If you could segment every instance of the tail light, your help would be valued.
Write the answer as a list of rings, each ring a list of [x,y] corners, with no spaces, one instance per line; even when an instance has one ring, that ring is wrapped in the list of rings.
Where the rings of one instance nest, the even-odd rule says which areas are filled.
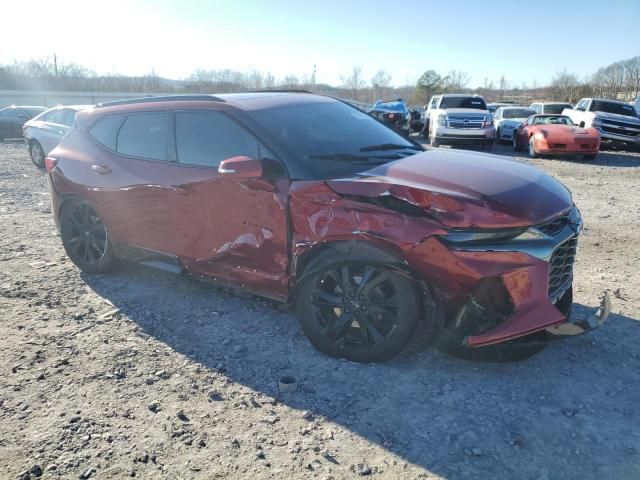
[[[46,157],[45,160],[45,167],[47,171],[47,172],[51,172],[55,167],[58,162],[58,159],[53,157]]]

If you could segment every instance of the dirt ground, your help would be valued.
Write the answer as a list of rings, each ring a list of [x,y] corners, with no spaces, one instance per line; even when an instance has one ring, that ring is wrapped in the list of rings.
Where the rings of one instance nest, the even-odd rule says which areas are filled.
[[[384,364],[366,365],[328,358],[311,348],[291,312],[276,304],[219,289],[188,278],[128,264],[109,276],[82,275],[66,258],[51,218],[45,176],[32,166],[20,142],[0,143],[0,478],[157,478],[178,479],[243,478],[388,478],[553,480],[574,478],[634,480],[640,478],[640,193],[640,155],[605,151],[593,162],[543,159],[531,162],[556,176],[570,188],[585,220],[575,272],[576,314],[585,315],[609,289],[615,310],[607,324],[596,333],[553,344],[532,359],[517,363],[475,363],[457,359],[431,348],[423,333],[400,356]],[[296,376],[300,386],[294,393],[279,393],[277,380],[285,374]],[[501,145],[494,153],[512,155],[511,149]]]

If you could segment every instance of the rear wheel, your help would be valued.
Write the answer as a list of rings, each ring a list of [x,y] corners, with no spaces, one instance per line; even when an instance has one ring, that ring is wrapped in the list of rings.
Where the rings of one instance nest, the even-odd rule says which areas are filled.
[[[29,149],[30,157],[32,162],[37,168],[42,169],[44,168],[45,154],[43,149],[41,145],[38,141],[34,140],[30,142]]]
[[[296,309],[303,330],[313,345],[325,354],[359,362],[373,362],[387,360],[402,350],[409,341],[417,324],[419,305],[417,293],[411,280],[401,273],[374,260],[369,261],[361,254],[341,254],[331,250],[330,255],[320,255],[329,263],[315,262],[315,266],[310,265],[312,272],[305,277],[296,297]]]
[[[82,271],[89,273],[103,273],[112,269],[116,261],[108,231],[102,220],[88,203],[74,200],[64,206],[60,216],[60,228],[63,245],[68,256]]]
[[[536,158],[539,156],[535,148],[535,141],[533,137],[534,136],[530,137],[529,142],[528,153],[530,158]]]

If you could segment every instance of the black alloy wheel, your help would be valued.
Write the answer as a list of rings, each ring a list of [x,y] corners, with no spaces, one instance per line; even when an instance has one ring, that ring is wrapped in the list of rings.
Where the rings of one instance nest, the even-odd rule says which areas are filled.
[[[301,316],[301,323],[306,334],[318,349],[332,356],[340,356],[354,361],[369,362],[388,359],[398,353],[410,339],[416,324],[418,312],[417,299],[411,281],[402,274],[388,267],[358,262],[331,265],[312,275],[303,289]]]
[[[66,206],[61,213],[60,222],[61,235],[64,247],[71,260],[82,270],[89,273],[101,273],[110,269],[115,261],[107,229],[102,220],[87,202],[77,201]]]

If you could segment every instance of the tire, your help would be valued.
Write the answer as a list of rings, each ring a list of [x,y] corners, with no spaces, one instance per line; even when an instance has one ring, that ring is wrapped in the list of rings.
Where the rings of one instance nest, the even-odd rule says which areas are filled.
[[[81,200],[73,200],[64,205],[60,215],[60,229],[63,245],[67,254],[74,264],[84,272],[89,273],[104,273],[110,271],[115,265],[117,260],[113,250],[111,241],[106,227],[91,205]]]
[[[36,140],[32,140],[29,144],[29,152],[32,163],[39,169],[44,169],[45,166],[44,161],[46,156],[42,147],[40,143]]]
[[[367,245],[355,244],[349,248],[330,247],[315,258],[305,270],[295,298],[295,305],[299,321],[305,334],[316,348],[327,355],[357,362],[375,362],[387,360],[399,353],[410,340],[416,327],[420,309],[418,293],[411,279],[404,274],[382,263],[381,256],[387,254]]]
[[[429,144],[432,148],[436,148],[440,146],[440,144],[435,137],[431,131],[429,133]]]
[[[518,143],[517,138],[517,134],[516,136],[515,131],[512,138],[512,146],[514,151],[516,152],[521,151],[521,147]]]
[[[501,133],[499,129],[500,128],[496,129],[496,133],[495,142],[499,144],[500,144],[504,143],[501,137]]]
[[[530,159],[531,158],[538,158],[539,156],[535,149],[535,142],[533,136],[531,136],[529,140],[529,146],[528,151]]]

